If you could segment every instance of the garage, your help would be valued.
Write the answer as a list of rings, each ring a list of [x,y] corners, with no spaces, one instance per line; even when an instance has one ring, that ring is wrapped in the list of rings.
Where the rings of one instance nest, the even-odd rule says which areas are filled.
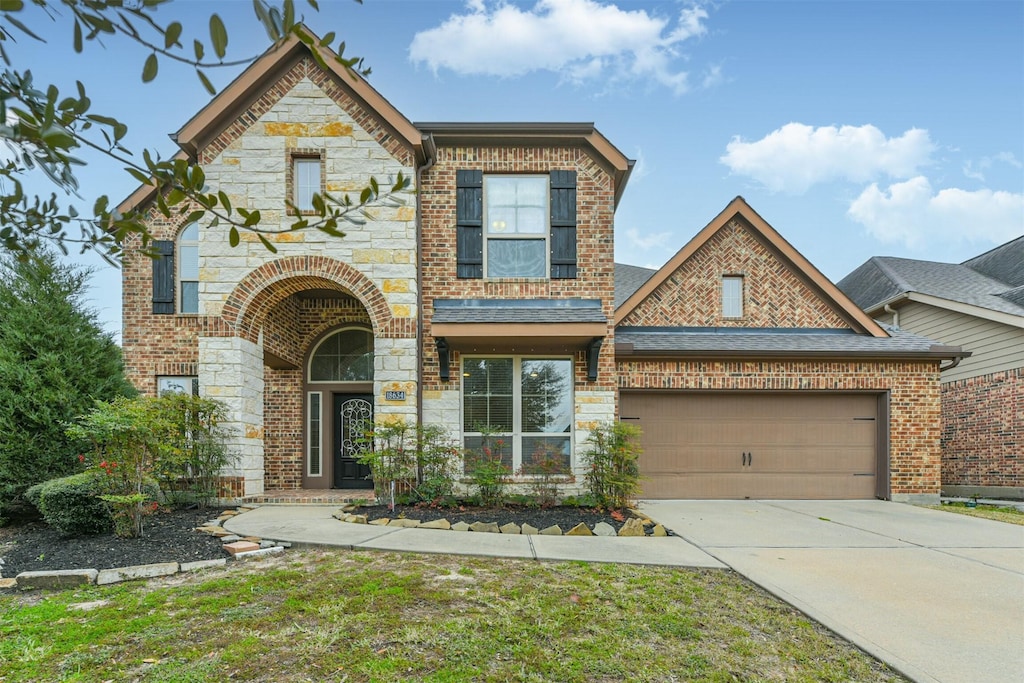
[[[621,392],[620,419],[639,426],[642,430],[640,459],[642,497],[653,499],[858,499],[886,497],[887,475],[880,434],[884,434],[879,394],[815,392],[787,393],[753,392]]]

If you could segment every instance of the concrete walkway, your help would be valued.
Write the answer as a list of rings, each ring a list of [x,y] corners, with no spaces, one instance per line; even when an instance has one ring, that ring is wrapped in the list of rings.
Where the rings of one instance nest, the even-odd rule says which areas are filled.
[[[1024,681],[1024,527],[883,501],[652,501],[642,503],[641,510],[743,575],[916,681],[952,683],[963,681]]]
[[[400,528],[344,523],[332,517],[338,506],[305,505],[301,506],[265,505],[226,521],[223,527],[235,534],[309,545],[332,546],[350,549],[400,551],[545,560],[580,560],[598,562],[674,566],[725,568],[722,563],[679,537],[580,537],[498,534]]]

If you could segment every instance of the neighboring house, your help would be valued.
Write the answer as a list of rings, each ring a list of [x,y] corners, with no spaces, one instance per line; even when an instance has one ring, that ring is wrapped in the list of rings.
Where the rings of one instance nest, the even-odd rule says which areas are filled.
[[[942,373],[942,489],[951,495],[976,494],[1024,498],[1024,235],[960,264],[953,264],[888,257],[872,257],[837,284],[871,316],[899,328],[962,347],[973,355]]]
[[[265,54],[176,133],[182,156],[203,165],[210,185],[226,192],[234,205],[260,210],[268,228],[290,226],[286,197],[302,208],[316,192],[357,192],[374,176],[385,180],[402,172],[416,181],[405,205],[371,207],[364,223],[345,226],[341,240],[308,230],[275,236],[276,255],[248,235],[232,249],[225,230],[150,216],[159,257],[155,262],[127,244],[123,267],[124,351],[129,377],[144,394],[186,386],[227,403],[243,460],[224,478],[226,496],[252,496],[268,490],[366,487],[367,471],[354,460],[359,435],[370,421],[400,420],[441,425],[466,449],[477,449],[488,429],[498,433],[500,455],[523,483],[543,459],[568,475],[565,492],[583,488],[587,437],[595,425],[620,418],[638,420],[644,429],[644,492],[649,497],[879,497],[903,500],[936,499],[939,485],[938,376],[940,363],[961,355],[915,335],[888,332],[859,310],[739,198],[659,271],[613,264],[614,214],[633,164],[590,124],[512,123],[411,123],[363,80],[335,66],[320,68],[302,43],[292,39]],[[124,201],[122,209],[147,206],[155,199],[145,187]]]

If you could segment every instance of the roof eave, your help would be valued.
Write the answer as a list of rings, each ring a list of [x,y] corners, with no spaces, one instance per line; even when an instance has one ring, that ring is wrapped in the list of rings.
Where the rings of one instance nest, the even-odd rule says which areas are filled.
[[[860,361],[870,360],[887,361],[927,360],[934,361],[962,359],[971,356],[971,352],[961,350],[959,347],[934,347],[928,351],[879,352],[875,351],[852,352],[848,351],[802,351],[698,350],[636,350],[631,343],[615,342],[615,359],[634,357],[649,359],[659,358],[674,359],[684,358],[697,360],[704,359],[760,360],[771,359],[787,360],[846,359]]]
[[[872,315],[878,314],[884,310],[886,306],[893,306],[907,301],[911,301],[936,307],[1019,328],[1024,328],[1024,316],[948,299],[918,292],[908,291],[877,304],[866,310]]]

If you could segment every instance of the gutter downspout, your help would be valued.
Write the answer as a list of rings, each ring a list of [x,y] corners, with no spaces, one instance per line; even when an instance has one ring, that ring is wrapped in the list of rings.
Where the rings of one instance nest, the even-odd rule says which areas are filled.
[[[436,160],[436,146],[432,133],[423,137],[423,144],[425,156],[425,164],[416,169],[416,269],[417,313],[417,377],[416,418],[418,426],[422,426],[423,418],[423,397],[424,393],[423,384],[423,347],[424,343],[423,334],[424,327],[423,322],[422,247],[422,181],[423,173],[431,168]]]
[[[883,310],[893,316],[893,327],[900,330],[899,321],[899,311],[887,303],[884,307]]]

